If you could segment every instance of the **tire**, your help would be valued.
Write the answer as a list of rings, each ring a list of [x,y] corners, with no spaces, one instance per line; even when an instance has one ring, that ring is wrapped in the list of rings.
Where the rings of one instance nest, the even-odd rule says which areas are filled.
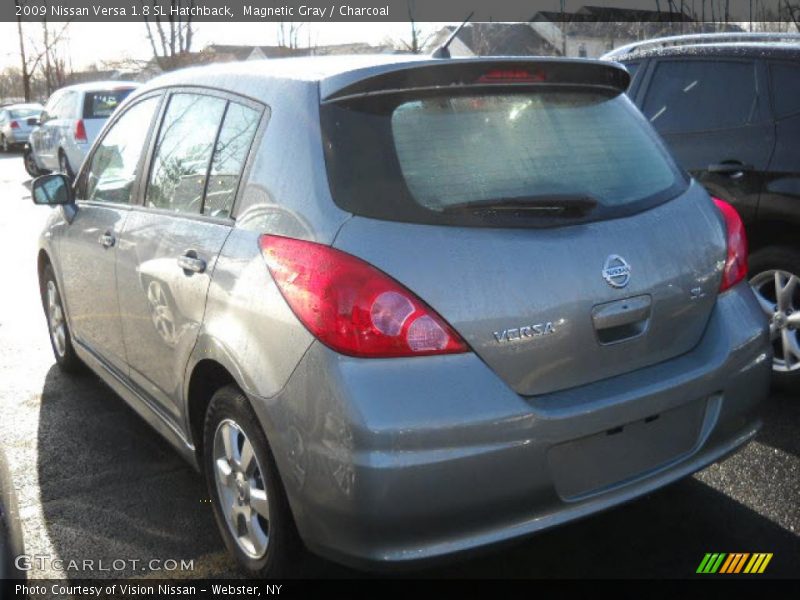
[[[11,147],[7,139],[4,135],[0,135],[0,150],[4,153],[8,153],[11,151]]]
[[[264,433],[245,395],[236,386],[227,386],[214,393],[207,411],[204,427],[203,462],[209,494],[219,529],[228,550],[243,570],[250,575],[267,578],[284,577],[295,574],[304,554],[272,453]],[[243,469],[240,461],[249,443],[254,460],[249,461],[249,469]],[[236,440],[235,448],[229,441],[227,448],[223,441]],[[260,503],[255,503],[256,495],[250,492],[259,492]],[[229,484],[225,483],[224,472],[228,474]],[[247,513],[253,516],[248,523]],[[266,540],[258,534],[266,534]]]
[[[61,150],[59,150],[59,171],[64,174],[68,177],[70,181],[74,180],[74,173],[69,162],[68,158],[65,153]]]
[[[66,314],[52,266],[49,264],[44,267],[40,284],[42,300],[46,318],[51,345],[57,365],[64,373],[77,373],[83,371],[83,363],[75,352],[72,342]]]
[[[766,316],[770,319],[770,329],[775,355],[773,361],[773,385],[787,391],[800,391],[800,251],[789,246],[770,246],[758,250],[751,255],[749,261],[750,283]],[[776,292],[780,288],[783,293]]]
[[[27,145],[23,153],[23,159],[25,168],[27,173],[33,178],[40,176],[43,173],[36,163],[34,158],[32,149]]]

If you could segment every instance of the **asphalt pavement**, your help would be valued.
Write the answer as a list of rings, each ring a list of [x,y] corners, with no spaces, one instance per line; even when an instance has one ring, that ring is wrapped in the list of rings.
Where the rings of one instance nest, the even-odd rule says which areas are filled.
[[[50,209],[31,205],[21,155],[0,155],[0,354],[0,437],[17,489],[27,554],[32,556],[30,577],[72,577],[205,577],[238,575],[218,535],[202,478],[94,375],[64,376],[54,365],[38,291],[36,272],[36,239]],[[627,505],[477,556],[406,575],[429,577],[691,577],[706,552],[769,552],[775,554],[763,576],[800,576],[800,395],[774,394],[764,408],[765,425],[755,442],[734,456],[695,475]],[[362,575],[319,559],[308,559],[308,572],[316,576],[349,577]],[[174,566],[169,560],[193,562],[193,569],[165,572],[157,567]],[[109,569],[115,560],[127,561],[122,570]]]

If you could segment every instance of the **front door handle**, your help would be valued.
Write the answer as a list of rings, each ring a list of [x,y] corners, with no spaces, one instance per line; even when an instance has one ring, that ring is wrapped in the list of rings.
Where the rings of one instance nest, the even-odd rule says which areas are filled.
[[[107,232],[99,237],[99,242],[103,247],[107,249],[113,247],[115,244],[116,238],[111,232]]]
[[[206,261],[198,257],[196,252],[192,251],[188,251],[187,253],[178,257],[177,262],[181,269],[188,273],[203,273],[206,268]]]

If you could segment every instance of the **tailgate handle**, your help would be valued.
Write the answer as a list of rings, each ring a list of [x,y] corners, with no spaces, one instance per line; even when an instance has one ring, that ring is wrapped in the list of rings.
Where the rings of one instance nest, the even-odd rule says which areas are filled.
[[[612,343],[638,336],[645,331],[651,312],[652,299],[650,295],[642,295],[595,306],[592,311],[593,323],[599,339],[602,344]]]

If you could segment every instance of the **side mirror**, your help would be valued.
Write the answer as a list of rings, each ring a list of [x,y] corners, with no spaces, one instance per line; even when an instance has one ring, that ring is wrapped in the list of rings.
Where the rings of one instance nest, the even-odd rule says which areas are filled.
[[[33,202],[37,205],[46,205],[50,206],[63,205],[69,205],[74,203],[73,191],[69,179],[64,174],[58,173],[37,177],[32,183],[31,189]]]

